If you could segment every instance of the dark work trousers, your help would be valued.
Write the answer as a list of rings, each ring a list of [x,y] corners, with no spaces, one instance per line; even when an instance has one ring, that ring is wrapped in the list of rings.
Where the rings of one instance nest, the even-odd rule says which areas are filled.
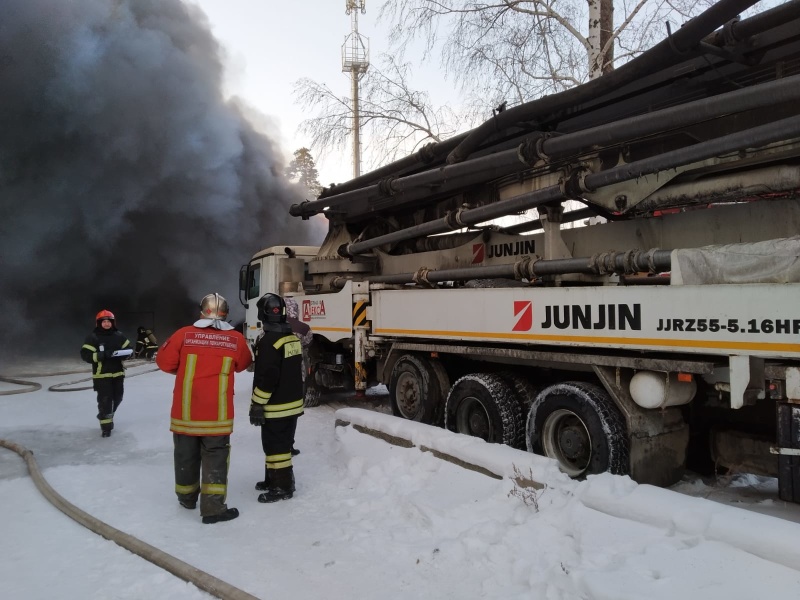
[[[97,394],[98,415],[97,415],[102,431],[111,431],[114,427],[113,418],[115,412],[123,400],[124,388],[124,376],[117,377],[99,378],[93,380],[93,386]]]
[[[191,436],[173,433],[174,448],[175,490],[179,501],[196,503],[199,495],[201,516],[213,516],[227,511],[226,499],[230,449],[230,436]]]
[[[272,484],[280,487],[287,488],[291,486],[292,470],[292,460],[291,451],[293,447],[298,416],[273,419],[266,419],[266,423],[261,428],[262,449],[265,455],[265,466]]]

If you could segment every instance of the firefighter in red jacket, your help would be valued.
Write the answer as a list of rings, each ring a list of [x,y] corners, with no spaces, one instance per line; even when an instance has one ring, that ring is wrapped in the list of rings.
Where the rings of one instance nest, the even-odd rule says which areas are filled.
[[[199,497],[202,522],[208,524],[234,519],[240,514],[236,508],[227,508],[226,501],[230,440],[234,417],[234,373],[244,371],[253,360],[245,337],[225,321],[228,313],[228,303],[221,295],[214,293],[204,297],[201,302],[201,318],[192,325],[179,329],[161,347],[156,355],[156,363],[161,370],[177,375],[174,387],[170,429],[173,433],[176,492],[180,504],[187,509],[195,509]]]
[[[268,503],[292,498],[295,490],[292,460],[292,451],[298,416],[303,414],[302,350],[301,343],[287,322],[286,306],[282,298],[274,294],[265,294],[257,303],[259,320],[263,323],[264,334],[256,343],[250,414],[250,423],[261,427],[262,448],[265,455],[265,480],[256,484],[256,489],[265,491],[257,497],[259,502]]]
[[[93,389],[97,392],[98,418],[100,424],[102,437],[109,437],[114,427],[113,416],[123,400],[125,371],[122,362],[132,354],[129,340],[116,327],[114,314],[108,310],[102,310],[96,314],[96,328],[86,337],[80,352],[81,358],[92,365]]]

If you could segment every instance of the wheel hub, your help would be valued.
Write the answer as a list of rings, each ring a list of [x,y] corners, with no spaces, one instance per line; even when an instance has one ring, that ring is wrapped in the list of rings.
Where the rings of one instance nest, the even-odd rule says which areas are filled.
[[[592,442],[588,429],[580,416],[570,410],[559,409],[552,412],[545,420],[542,431],[542,443],[545,455],[558,461],[562,470],[570,476],[575,477],[584,473],[589,466],[592,458]]]
[[[419,390],[414,377],[405,373],[400,379],[398,386],[398,391],[396,400],[401,411],[407,418],[415,415],[417,410],[419,398]]]
[[[473,397],[467,397],[462,400],[457,409],[456,414],[456,431],[480,438],[488,442],[492,442],[492,422],[484,407],[479,400]]]
[[[559,435],[559,444],[563,454],[566,459],[573,461],[585,454],[586,442],[585,437],[577,427],[571,426],[561,431]]]
[[[478,411],[473,411],[469,418],[469,427],[472,435],[480,438],[487,439],[488,437],[488,423],[484,415]]]

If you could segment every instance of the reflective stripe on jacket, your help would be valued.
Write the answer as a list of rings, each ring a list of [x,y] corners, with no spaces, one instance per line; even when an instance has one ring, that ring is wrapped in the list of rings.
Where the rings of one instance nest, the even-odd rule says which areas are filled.
[[[120,377],[125,375],[122,359],[113,357],[105,359],[98,356],[99,347],[103,346],[104,352],[109,354],[114,351],[130,347],[130,342],[122,333],[115,329],[107,330],[98,327],[90,334],[86,338],[80,352],[81,358],[92,365],[93,379]]]
[[[251,401],[264,406],[265,418],[274,419],[303,415],[302,350],[301,342],[293,333],[266,331],[256,344],[256,360],[254,372],[254,384]]]
[[[201,436],[212,436],[229,435],[233,430],[234,408],[233,400],[234,382],[234,373],[243,371],[253,361],[245,337],[236,330],[223,331],[210,328],[188,326],[177,331],[162,345],[156,356],[156,363],[161,370],[176,374],[171,413],[171,431],[179,434]]]

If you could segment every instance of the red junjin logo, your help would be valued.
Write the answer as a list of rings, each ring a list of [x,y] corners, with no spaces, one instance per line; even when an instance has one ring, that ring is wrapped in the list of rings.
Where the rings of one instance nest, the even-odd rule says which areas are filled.
[[[518,319],[512,330],[513,331],[529,331],[532,329],[533,319],[533,310],[532,301],[514,301],[514,314]]]
[[[484,262],[485,252],[485,246],[482,242],[477,244],[473,244],[472,250],[473,254],[472,264],[476,264]]]

